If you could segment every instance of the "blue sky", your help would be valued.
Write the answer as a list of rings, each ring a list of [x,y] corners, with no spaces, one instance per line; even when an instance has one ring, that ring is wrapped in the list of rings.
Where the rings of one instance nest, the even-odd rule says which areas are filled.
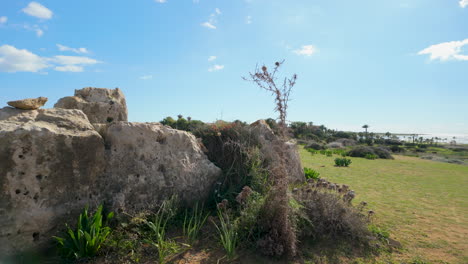
[[[468,133],[468,0],[394,0],[390,1],[298,0],[283,1],[269,0],[147,0],[81,1],[41,0],[35,1],[0,1],[0,106],[11,100],[42,96],[50,98],[46,107],[51,107],[61,97],[73,95],[74,90],[90,86],[122,89],[126,95],[130,121],[158,121],[166,116],[179,114],[206,121],[239,119],[249,121],[275,116],[272,96],[240,78],[254,69],[257,63],[271,65],[277,60],[286,59],[282,72],[287,75],[298,73],[298,80],[291,97],[288,120],[312,121],[332,128],[359,131],[362,124],[370,124],[370,131]]]

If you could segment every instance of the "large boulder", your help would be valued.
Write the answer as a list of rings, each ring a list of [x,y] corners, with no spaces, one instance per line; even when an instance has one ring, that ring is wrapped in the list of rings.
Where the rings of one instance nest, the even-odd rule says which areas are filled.
[[[87,87],[79,90],[75,90],[75,96],[71,96],[62,98],[53,106],[57,108],[74,109],[81,109],[86,115],[91,123],[109,123],[113,121],[128,121],[128,115],[125,97],[121,90],[118,88],[114,89],[98,88]]]
[[[305,177],[296,142],[292,140],[285,142],[278,137],[264,120],[258,120],[250,125],[256,132],[260,136],[261,152],[265,155],[270,154],[267,158],[275,162],[275,160],[280,158],[284,159],[286,166],[286,170],[288,174],[288,180],[291,182],[305,182]],[[273,153],[278,153],[278,151],[281,151],[280,156],[276,155],[273,155]],[[277,146],[274,151],[273,146]]]
[[[84,113],[79,110],[57,109],[43,109],[26,111],[7,107],[0,110],[0,256],[43,244],[48,241],[58,226],[62,228],[64,223],[76,218],[77,213],[87,204],[91,204],[98,192],[93,187],[101,175],[105,166],[104,153],[104,143],[101,136],[94,130]]]
[[[103,187],[108,200],[112,202],[112,207],[130,212],[137,211],[145,208],[173,195],[177,195],[183,201],[190,202],[207,197],[213,184],[221,174],[221,170],[209,161],[201,149],[197,140],[192,134],[164,126],[159,123],[147,123],[113,122],[114,123],[99,126],[99,130],[106,142],[107,156],[107,162],[106,175],[103,179]]]
[[[221,170],[208,160],[194,136],[186,132],[169,128],[157,123],[147,123],[113,122],[109,124],[91,124],[86,116],[81,110],[56,108],[52,109],[22,110],[7,107],[0,110],[0,257],[18,252],[31,248],[38,248],[50,242],[50,238],[63,228],[65,223],[75,223],[77,215],[87,204],[93,208],[103,202],[110,210],[118,212],[122,210],[131,213],[140,210],[151,209],[163,200],[177,194],[185,202],[190,203],[207,197],[213,185],[221,174]]]

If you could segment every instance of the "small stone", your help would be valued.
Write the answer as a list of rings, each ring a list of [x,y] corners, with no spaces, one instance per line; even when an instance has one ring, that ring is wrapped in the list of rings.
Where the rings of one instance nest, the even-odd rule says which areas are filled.
[[[34,110],[38,109],[42,106],[47,102],[48,98],[44,97],[40,97],[36,98],[31,98],[7,102],[7,104],[13,107],[24,110]]]

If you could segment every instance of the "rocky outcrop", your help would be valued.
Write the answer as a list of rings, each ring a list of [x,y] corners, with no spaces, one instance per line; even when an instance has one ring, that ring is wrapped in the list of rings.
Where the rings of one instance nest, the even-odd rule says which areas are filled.
[[[91,123],[108,123],[114,121],[128,121],[128,115],[125,97],[120,89],[115,89],[95,88],[89,87],[78,90],[75,90],[75,96],[71,96],[62,98],[53,106],[57,108],[74,109],[82,110],[87,116]]]
[[[84,114],[79,110],[57,109],[43,109],[27,111],[7,107],[0,110],[0,246],[0,256],[9,253],[35,246],[49,240],[52,233],[58,226],[62,227],[64,222],[69,222],[71,214],[75,218],[78,212],[87,204],[91,204],[98,191],[92,188],[103,174],[105,165],[104,154],[104,143],[101,136],[95,131]]]
[[[289,182],[304,182],[305,178],[303,169],[298,151],[296,142],[292,141],[284,142],[278,139],[274,132],[264,120],[259,120],[251,124],[251,127],[256,130],[258,135],[260,135],[261,152],[266,154],[269,153],[278,153],[274,150],[271,150],[272,146],[276,146],[278,143],[282,145],[278,148],[281,150],[284,159],[287,166],[286,168],[289,178]],[[272,157],[267,157],[269,160],[274,160],[279,158],[275,155],[270,156]]]
[[[158,202],[175,194],[182,200],[189,201],[206,198],[210,191],[211,183],[215,182],[220,175],[221,170],[208,160],[200,148],[196,139],[193,135],[186,132],[169,128],[158,123],[146,123],[114,122],[99,129],[105,139],[107,152],[107,161],[106,176],[103,180],[107,200],[111,200],[114,208],[122,209],[128,212],[138,211]]]
[[[36,98],[31,98],[7,102],[7,104],[18,109],[29,110],[33,110],[38,109],[42,106],[47,102],[48,98],[44,97],[40,97]]]
[[[40,247],[68,223],[74,223],[79,212],[87,205],[93,207],[104,202],[112,210],[118,212],[122,210],[128,212],[151,208],[172,195],[177,195],[184,201],[191,203],[204,198],[209,194],[212,186],[221,174],[221,170],[211,163],[200,149],[199,144],[194,136],[186,132],[169,128],[157,123],[136,123],[117,121],[105,124],[99,123],[91,124],[89,118],[100,121],[99,116],[93,112],[86,114],[81,110],[60,108],[31,110],[23,110],[7,107],[0,109],[0,227],[0,257],[30,248]],[[112,91],[86,90],[77,93],[84,109],[90,105],[83,98],[91,101],[112,94]]]

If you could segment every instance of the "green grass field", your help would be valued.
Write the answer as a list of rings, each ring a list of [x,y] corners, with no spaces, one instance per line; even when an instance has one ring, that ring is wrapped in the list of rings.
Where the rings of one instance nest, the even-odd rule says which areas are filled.
[[[391,237],[402,243],[404,248],[399,252],[380,257],[385,263],[387,259],[398,262],[413,263],[468,263],[468,166],[444,163],[404,156],[395,156],[395,160],[369,160],[361,158],[351,158],[352,164],[348,167],[334,167],[334,160],[337,156],[329,157],[318,154],[312,155],[300,147],[300,152],[304,168],[308,167],[320,172],[321,177],[337,183],[349,185],[357,194],[355,204],[361,201],[368,202],[369,208],[377,212],[373,221],[391,231]]]

